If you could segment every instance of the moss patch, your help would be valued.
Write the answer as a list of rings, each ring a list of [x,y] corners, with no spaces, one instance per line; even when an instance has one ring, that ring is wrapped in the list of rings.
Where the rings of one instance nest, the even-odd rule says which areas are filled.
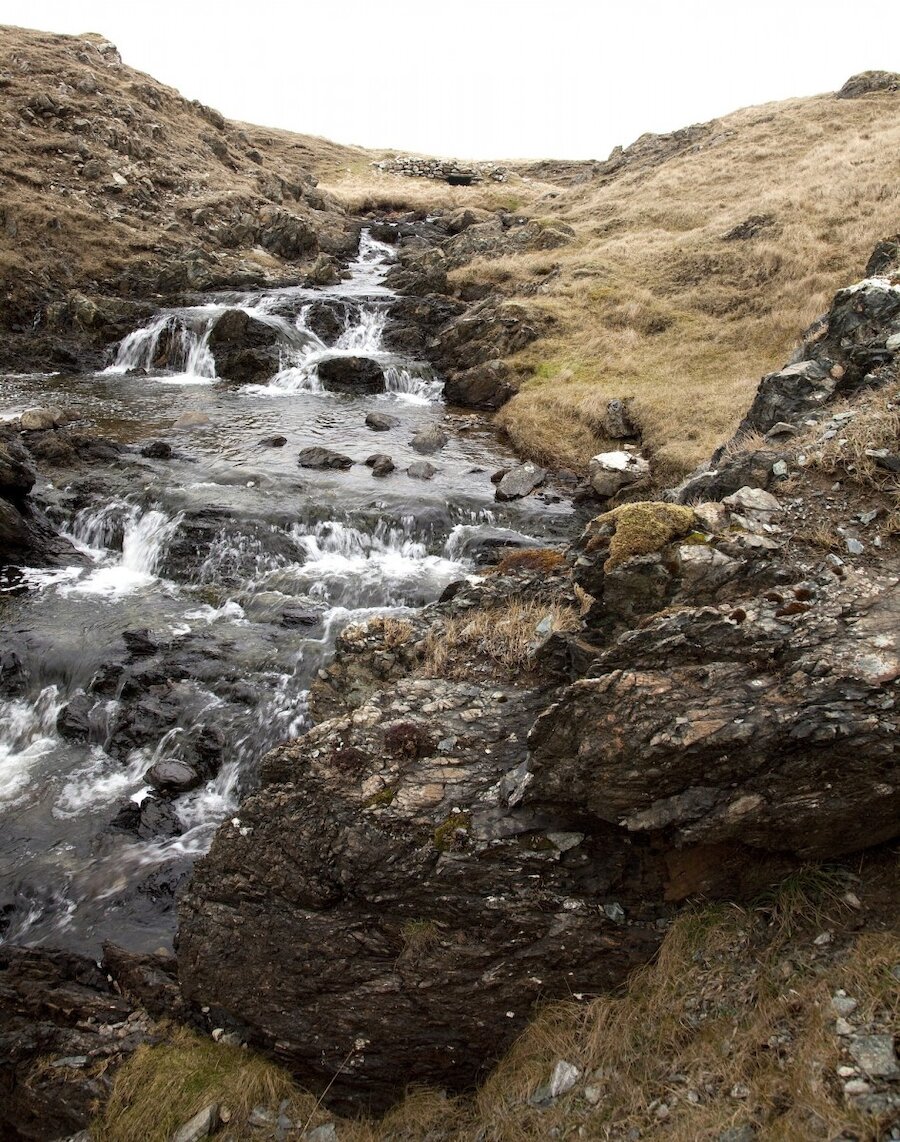
[[[468,813],[451,813],[445,821],[434,830],[433,837],[433,843],[435,848],[443,852],[461,848],[466,843],[462,834],[468,834],[471,828],[471,819]]]
[[[610,523],[615,529],[609,543],[609,554],[603,568],[608,572],[633,556],[653,553],[660,550],[675,539],[694,530],[696,526],[696,518],[691,507],[652,501],[622,505],[598,517],[595,524]]]

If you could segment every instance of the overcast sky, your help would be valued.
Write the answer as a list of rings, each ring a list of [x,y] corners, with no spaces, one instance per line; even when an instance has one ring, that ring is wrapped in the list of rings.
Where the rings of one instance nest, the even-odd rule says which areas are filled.
[[[630,143],[644,131],[667,131],[756,103],[835,90],[854,72],[872,68],[900,71],[900,0],[670,0],[442,0],[296,0],[286,3],[100,0],[0,0],[0,22],[69,33],[98,31],[116,43],[125,62],[238,119],[320,135],[342,142],[470,158],[605,157],[614,145]]]

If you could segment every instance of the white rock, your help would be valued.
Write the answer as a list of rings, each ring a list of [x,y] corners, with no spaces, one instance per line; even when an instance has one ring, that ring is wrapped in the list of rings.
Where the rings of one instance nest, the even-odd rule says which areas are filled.
[[[742,512],[760,512],[769,513],[782,511],[782,507],[778,499],[773,495],[762,489],[746,486],[731,495],[724,498],[722,502],[729,508]]]
[[[646,459],[635,452],[622,450],[595,455],[591,460],[589,466],[590,472],[589,478],[592,487],[599,497],[610,498],[620,490],[648,477],[650,473],[650,464]]]
[[[564,1060],[559,1060],[555,1066],[550,1081],[550,1097],[555,1098],[571,1090],[581,1075],[579,1068]]]
[[[209,1136],[218,1126],[219,1118],[219,1107],[217,1103],[213,1103],[198,1112],[195,1116],[173,1133],[171,1137],[171,1142],[196,1142]]]

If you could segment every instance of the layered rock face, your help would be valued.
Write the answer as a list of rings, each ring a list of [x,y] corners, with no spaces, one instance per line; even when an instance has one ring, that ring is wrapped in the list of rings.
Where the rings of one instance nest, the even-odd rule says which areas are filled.
[[[512,1040],[538,1001],[608,988],[654,949],[675,902],[693,894],[744,897],[805,860],[840,856],[895,837],[900,817],[896,706],[900,663],[900,588],[888,550],[854,565],[810,547],[799,527],[820,502],[812,484],[791,493],[785,477],[803,454],[801,432],[832,433],[834,398],[876,392],[896,384],[894,287],[887,280],[844,292],[805,346],[805,360],[836,384],[820,398],[770,407],[773,382],[765,378],[759,396],[783,441],[751,469],[739,448],[708,470],[705,501],[624,503],[589,523],[558,573],[513,571],[453,590],[399,631],[388,623],[345,637],[312,696],[319,727],[268,755],[262,788],[220,832],[182,902],[178,963],[186,997],[270,1049],[307,1083],[379,1106],[413,1080],[455,1088],[472,1081]],[[548,611],[529,631],[518,675],[500,672],[472,647],[471,630],[488,631],[529,599]],[[553,624],[559,607],[582,611],[581,623]],[[794,401],[797,369],[784,382]]]

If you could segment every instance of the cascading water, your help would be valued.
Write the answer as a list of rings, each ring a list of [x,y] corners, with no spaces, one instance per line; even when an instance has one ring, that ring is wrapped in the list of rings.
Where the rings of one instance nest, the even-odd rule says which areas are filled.
[[[434,600],[451,581],[473,573],[481,544],[524,543],[565,534],[569,509],[550,500],[495,505],[489,472],[510,461],[491,434],[468,422],[432,460],[431,480],[417,479],[405,470],[422,457],[409,444],[418,430],[443,421],[439,382],[425,366],[390,353],[384,342],[393,297],[382,284],[391,250],[364,233],[348,279],[325,291],[297,288],[228,295],[165,312],[121,341],[114,366],[92,378],[0,378],[0,397],[13,407],[60,403],[120,441],[170,440],[172,458],[142,457],[137,449],[59,488],[42,489],[72,546],[72,558],[53,568],[24,568],[0,597],[6,630],[0,641],[0,855],[0,938],[96,950],[103,938],[150,950],[172,938],[176,893],[221,821],[234,815],[268,748],[308,727],[307,692],[342,627],[377,614],[399,614]],[[237,308],[276,331],[282,367],[265,385],[219,385],[209,339],[217,321]],[[353,398],[323,392],[317,368],[325,358],[369,356],[382,366],[386,392]],[[355,461],[347,470],[311,471],[297,467],[297,452],[314,444],[337,450]],[[190,788],[160,788],[155,772],[175,762],[197,773]],[[331,307],[335,319],[327,346],[313,330],[314,303]],[[376,450],[391,453],[397,471],[377,480],[363,461]],[[171,423],[184,412],[204,414],[194,431],[174,432]],[[375,434],[365,423],[371,411],[390,412],[390,429]],[[288,441],[281,449],[260,443],[277,435]]]

